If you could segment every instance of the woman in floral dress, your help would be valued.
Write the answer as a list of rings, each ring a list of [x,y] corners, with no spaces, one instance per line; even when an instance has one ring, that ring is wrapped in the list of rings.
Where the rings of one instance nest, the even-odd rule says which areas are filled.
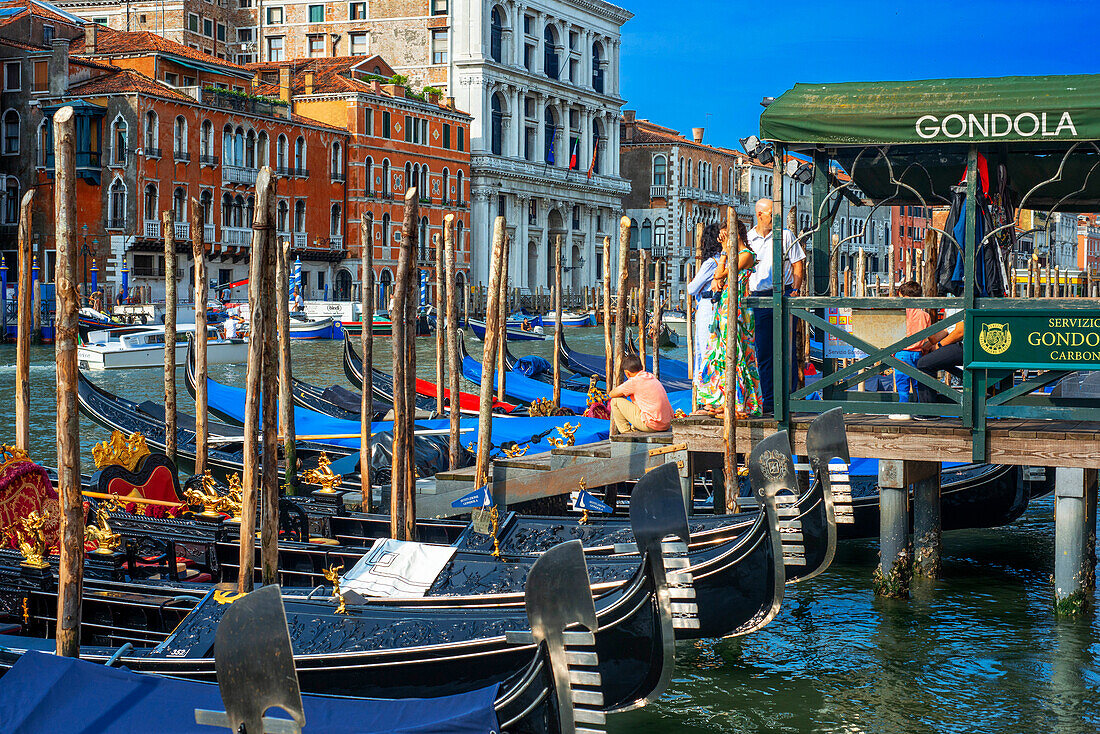
[[[726,286],[729,276],[728,262],[732,244],[724,227],[719,235],[724,251],[719,261],[712,288],[713,292],[720,294],[715,310],[698,392],[699,401],[704,410],[715,414],[721,411],[725,400],[726,367],[728,363],[726,351],[727,325],[727,304],[732,290]],[[739,418],[762,415],[762,401],[754,342],[755,323],[752,309],[743,307],[738,311],[736,367],[736,413]],[[747,233],[744,223],[738,220],[738,262],[740,277],[738,285],[739,301],[747,299],[749,277],[756,264],[756,259],[747,242]]]

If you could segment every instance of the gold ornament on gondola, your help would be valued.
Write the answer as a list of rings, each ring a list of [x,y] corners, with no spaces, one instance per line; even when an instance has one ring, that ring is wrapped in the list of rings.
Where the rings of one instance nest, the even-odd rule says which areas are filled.
[[[574,445],[575,441],[575,434],[581,425],[579,423],[575,425],[567,422],[565,425],[557,428],[560,438],[555,438],[549,439],[548,443],[557,448],[563,448]]]
[[[305,472],[301,477],[305,483],[321,487],[321,492],[328,493],[335,493],[335,489],[341,482],[341,475],[334,474],[331,468],[331,462],[325,452],[321,452],[318,462],[318,466]]]
[[[589,512],[587,508],[582,508],[582,515],[578,522],[579,525],[586,525],[589,521]],[[583,494],[586,490],[586,478],[581,478],[579,482],[579,491]]]
[[[95,465],[97,469],[112,465],[119,465],[132,472],[143,458],[151,453],[146,443],[145,437],[139,432],[132,433],[128,436],[117,430],[112,432],[111,438],[94,446],[92,452]]]
[[[8,444],[0,445],[0,472],[4,469],[11,463],[18,461],[24,461],[29,460],[28,453],[24,450]]]
[[[337,602],[336,614],[347,614],[346,603],[340,591],[340,573],[343,569],[343,565],[338,566],[331,566],[323,571],[323,577],[333,585],[333,597]]]
[[[529,417],[549,417],[554,415],[556,409],[552,401],[546,398],[539,398],[532,402],[528,410]]]
[[[231,515],[235,512],[239,514],[240,503],[234,503],[231,496],[218,494],[217,484],[208,470],[202,475],[200,486],[196,488],[184,490],[184,498],[188,505],[193,507],[198,506],[204,507],[199,516],[210,518],[218,518],[223,513]]]
[[[591,408],[594,404],[606,402],[606,394],[597,387],[597,378],[593,377],[590,380],[590,384],[587,395],[587,407]]]
[[[41,514],[37,511],[33,511],[22,521],[19,536],[19,549],[24,559],[23,565],[33,568],[48,568],[50,564],[47,560],[48,552],[48,547],[43,529],[46,521],[46,516]]]
[[[96,525],[85,527],[85,535],[87,539],[95,541],[98,545],[95,553],[102,554],[110,554],[116,551],[121,544],[121,535],[113,532],[110,528],[108,510],[102,505],[96,510]]]
[[[517,458],[526,454],[529,448],[529,444],[525,444],[521,445],[517,444],[510,447],[506,446],[502,447],[504,454],[509,458]]]

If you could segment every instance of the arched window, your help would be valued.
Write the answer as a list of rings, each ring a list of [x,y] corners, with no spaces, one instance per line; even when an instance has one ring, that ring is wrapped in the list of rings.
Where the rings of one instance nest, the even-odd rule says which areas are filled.
[[[150,110],[146,113],[145,122],[145,141],[144,145],[147,157],[159,157],[159,124],[158,117],[155,111]]]
[[[177,159],[185,159],[188,151],[187,140],[187,124],[184,116],[176,116],[173,130],[174,152]]]
[[[244,166],[248,168],[256,168],[256,136],[254,131],[250,129],[246,135],[245,144],[245,151]]]
[[[331,152],[330,168],[333,178],[342,173],[343,169],[343,155],[341,145],[339,141],[334,141],[332,145]]]
[[[109,208],[108,217],[109,221],[108,226],[113,229],[121,229],[125,227],[127,204],[127,192],[126,187],[121,178],[116,178],[110,187],[108,207]]]
[[[381,225],[380,242],[383,247],[389,247],[393,244],[390,239],[390,216],[388,213],[384,213],[382,218]],[[388,251],[383,250],[382,257],[388,257]]]
[[[735,179],[733,166],[728,169],[727,186],[727,193],[733,196],[734,192]]]
[[[206,226],[212,226],[214,222],[213,216],[212,205],[213,196],[211,190],[203,190],[200,194],[199,200],[203,213],[203,220]]]
[[[174,221],[178,223],[187,222],[186,193],[183,187],[176,187],[173,193],[172,209]]]
[[[213,126],[210,120],[204,120],[201,125],[200,134],[200,156],[207,162],[214,154]]]
[[[698,164],[698,185],[700,189],[704,189],[708,188],[708,184],[706,176],[706,166],[705,162],[701,161]]]
[[[655,220],[653,228],[653,246],[655,251],[663,254],[666,242],[666,234],[665,221],[662,217]]]
[[[266,132],[261,131],[258,136],[257,140],[256,167],[261,167],[269,164],[269,137]]]
[[[158,219],[158,191],[155,184],[151,183],[145,187],[144,200],[144,218],[148,221],[154,221]]]
[[[296,171],[296,175],[303,176],[306,168],[306,154],[305,141],[304,137],[300,136],[295,140],[294,153],[294,164]]]
[[[289,204],[284,200],[279,200],[277,207],[276,232],[283,233],[289,232]]]
[[[50,124],[44,119],[39,125],[37,139],[38,148],[37,153],[37,165],[44,168],[47,164],[49,154],[52,150],[52,138]]]
[[[126,121],[122,116],[117,117],[112,125],[112,156],[111,160],[114,165],[125,165],[127,160],[128,136],[128,125]]]
[[[455,243],[456,251],[461,252],[463,249],[463,224],[461,220],[456,223],[455,236]],[[461,281],[461,272],[460,272],[455,279]]]
[[[296,201],[294,219],[294,231],[297,233],[305,233],[306,208],[306,203],[304,199],[300,199]]]
[[[652,223],[648,218],[643,220],[641,228],[641,232],[640,247],[643,249],[651,249],[653,240],[652,235]]]
[[[494,6],[491,12],[490,19],[490,55],[493,60],[499,63],[503,61],[502,54],[503,21],[500,6]]]
[[[441,199],[443,204],[449,203],[450,199],[449,184],[450,184],[449,169],[444,167],[442,174],[442,186],[441,188],[442,192]]]
[[[240,194],[233,198],[233,226],[239,228],[245,227],[246,220],[244,214],[244,199]]]
[[[243,127],[238,126],[234,132],[233,141],[233,160],[232,165],[240,167],[244,165],[245,157],[245,135]]]
[[[667,185],[667,160],[665,156],[660,154],[653,157],[653,169],[652,184],[655,186],[663,186]]]
[[[20,137],[19,128],[20,118],[18,113],[13,109],[8,109],[3,116],[3,150],[4,154],[18,154],[20,149]]]
[[[406,191],[413,186],[413,177],[414,173],[413,164],[410,162],[406,162],[404,169],[404,186]]]
[[[503,103],[500,94],[493,94],[491,98],[491,152],[495,155],[502,155],[503,133]]]
[[[593,167],[592,169],[594,174],[600,174],[602,166],[601,155],[602,126],[599,120],[592,120],[592,143],[593,159],[592,157]]]
[[[244,203],[243,220],[242,226],[249,227],[254,223],[254,206],[255,202],[254,197],[250,195],[247,198]]]
[[[374,184],[373,159],[369,156],[365,159],[364,168],[365,172],[364,177],[365,194],[370,197],[374,189]]]
[[[685,171],[686,174],[686,178],[683,183],[685,186],[692,187],[693,163],[691,159],[688,159]]]
[[[228,192],[223,194],[221,207],[222,211],[222,225],[225,227],[230,227],[234,226],[233,221],[233,209],[234,209],[232,196]]]
[[[423,217],[420,222],[419,228],[418,247],[421,261],[435,260],[429,256],[431,244],[429,239],[428,228],[429,225],[427,217]]]
[[[342,213],[340,204],[337,203],[332,205],[330,213],[330,235],[334,237],[342,235]]]
[[[463,179],[463,173],[461,170],[456,173],[456,201],[460,203],[464,202]]]
[[[603,58],[603,50],[602,45],[598,42],[594,42],[592,49],[592,85],[594,90],[600,93],[604,93],[605,86],[604,81]]]
[[[544,161],[549,164],[553,164],[557,154],[555,148],[559,146],[556,141],[557,131],[556,116],[552,107],[547,106],[544,111],[545,134],[544,147]]]
[[[222,141],[222,163],[226,165],[233,165],[234,158],[233,151],[233,131],[231,126],[227,125],[223,128]]]
[[[419,183],[420,198],[426,200],[430,199],[430,188],[429,190],[430,172],[429,168],[426,164],[421,167],[420,174],[420,185]]]
[[[638,249],[639,239],[639,226],[637,220],[631,219],[630,243],[630,247],[634,249]]]
[[[559,76],[559,70],[557,44],[557,34],[553,24],[547,23],[544,30],[544,70],[547,77],[556,80]]]
[[[288,166],[288,139],[284,134],[280,134],[277,140],[276,165],[280,172],[285,173]]]
[[[4,190],[3,215],[4,224],[13,225],[19,224],[19,181],[16,177],[12,176],[6,179]]]
[[[716,192],[721,193],[722,191],[722,181],[723,169],[719,166],[717,169],[717,180],[715,190]]]
[[[391,188],[391,183],[390,162],[385,158],[382,165],[382,196],[389,199],[392,195]]]

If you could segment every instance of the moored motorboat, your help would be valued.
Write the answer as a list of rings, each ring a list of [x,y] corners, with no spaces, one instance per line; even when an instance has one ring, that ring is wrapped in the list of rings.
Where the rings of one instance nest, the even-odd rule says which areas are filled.
[[[91,370],[155,367],[164,365],[165,331],[164,326],[148,327],[126,333],[92,331],[89,335],[90,342],[78,346],[78,359],[81,368]],[[209,364],[238,364],[247,360],[247,342],[243,339],[227,339],[222,337],[214,327],[208,327],[207,358]],[[188,347],[189,336],[193,336],[195,325],[179,325],[177,332],[176,353],[177,363],[182,363]]]
[[[545,333],[544,327],[530,324],[526,321],[517,326],[508,325],[506,331],[507,339],[514,341],[544,341],[549,338]],[[480,340],[484,341],[486,329],[485,321],[467,318],[464,325]]]
[[[288,327],[290,339],[333,339],[333,331],[334,319],[330,317],[318,319],[310,319],[298,314],[291,313]]]

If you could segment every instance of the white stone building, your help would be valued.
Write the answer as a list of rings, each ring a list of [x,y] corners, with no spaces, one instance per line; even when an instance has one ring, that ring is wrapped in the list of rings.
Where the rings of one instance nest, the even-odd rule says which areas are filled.
[[[562,235],[563,284],[568,290],[594,284],[603,273],[597,245],[608,235],[616,243],[623,196],[630,188],[619,175],[620,77],[620,28],[633,14],[602,0],[458,0],[451,3],[452,31],[448,90],[460,108],[474,115],[471,131],[471,190],[472,282],[487,282],[493,223],[498,214],[506,217],[511,238],[509,285],[531,290],[553,283],[553,239]]]

